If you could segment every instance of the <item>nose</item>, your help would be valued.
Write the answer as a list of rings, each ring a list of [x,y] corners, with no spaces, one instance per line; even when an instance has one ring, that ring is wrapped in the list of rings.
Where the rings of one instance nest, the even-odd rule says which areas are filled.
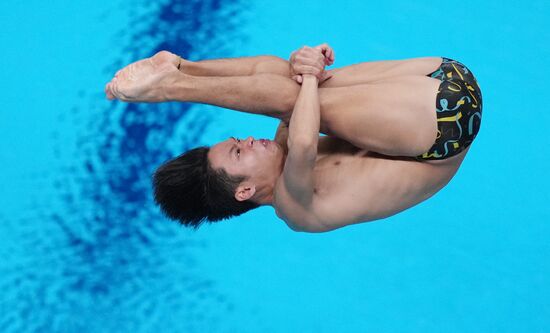
[[[252,136],[249,136],[246,140],[247,146],[251,146],[250,147],[253,145],[254,139]]]

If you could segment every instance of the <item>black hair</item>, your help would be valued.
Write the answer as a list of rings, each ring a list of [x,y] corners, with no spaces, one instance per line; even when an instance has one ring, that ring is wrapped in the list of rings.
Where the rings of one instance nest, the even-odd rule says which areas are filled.
[[[154,172],[153,179],[154,199],[166,216],[173,220],[177,220],[182,224],[196,229],[205,221],[213,222],[240,215],[260,205],[250,200],[240,201],[235,199],[235,189],[247,177],[241,176],[230,176],[224,169],[213,169],[208,160],[209,147],[199,147],[188,151],[177,157],[164,163]]]

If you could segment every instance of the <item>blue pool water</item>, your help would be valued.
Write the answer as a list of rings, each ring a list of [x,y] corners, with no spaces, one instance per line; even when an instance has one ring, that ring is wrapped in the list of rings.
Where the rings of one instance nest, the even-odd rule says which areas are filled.
[[[5,0],[0,3],[2,80],[0,86],[0,332],[550,332],[550,230],[548,132],[546,61],[548,57],[550,6],[546,1],[462,1],[459,6],[432,1],[348,1],[341,4],[314,1],[166,0],[153,2],[121,0],[100,4],[92,0],[54,2]],[[117,68],[165,48],[191,59],[270,54],[286,57],[294,48],[328,41],[336,51],[336,67],[364,61],[441,55],[462,61],[477,75],[484,97],[484,116],[481,130],[458,174],[446,188],[425,203],[383,221],[352,226],[323,234],[294,233],[276,218],[271,208],[262,208],[232,220],[205,226],[194,233],[164,219],[151,201],[149,176],[161,161],[199,144],[212,144],[230,135],[264,137],[272,136],[277,124],[274,120],[210,107],[178,103],[156,105],[111,103],[103,98],[103,87]]]

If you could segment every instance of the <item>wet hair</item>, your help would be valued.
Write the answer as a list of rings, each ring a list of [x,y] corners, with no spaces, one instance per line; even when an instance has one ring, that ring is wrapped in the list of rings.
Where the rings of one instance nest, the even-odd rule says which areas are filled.
[[[241,176],[237,177],[231,176],[223,169],[213,169],[208,160],[209,147],[199,147],[188,151],[177,157],[164,163],[154,172],[153,180],[154,199],[166,216],[174,220],[178,220],[181,224],[197,229],[202,223],[218,221],[243,214],[247,211],[260,206],[250,200],[242,201],[235,200],[234,194],[237,187],[247,177]]]

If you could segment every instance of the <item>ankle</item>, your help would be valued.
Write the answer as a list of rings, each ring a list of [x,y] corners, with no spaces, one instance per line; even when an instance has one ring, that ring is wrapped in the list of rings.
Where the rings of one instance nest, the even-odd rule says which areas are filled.
[[[178,70],[183,73],[189,75],[193,75],[193,71],[196,71],[197,65],[197,63],[189,60],[183,59],[185,58],[180,57],[180,61],[178,66]]]
[[[193,77],[192,77],[181,72],[181,65],[180,68],[180,72],[175,72],[167,77],[164,81],[162,87],[163,96],[166,101],[188,101],[189,95],[192,85]]]

